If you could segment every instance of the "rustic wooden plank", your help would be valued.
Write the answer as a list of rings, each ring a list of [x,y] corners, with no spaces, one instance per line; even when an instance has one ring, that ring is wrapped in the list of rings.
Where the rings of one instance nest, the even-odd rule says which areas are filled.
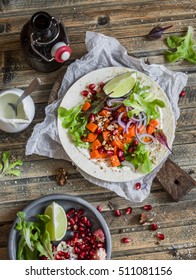
[[[168,246],[170,248],[173,246],[185,245],[191,247],[196,246],[196,225],[191,225],[189,226],[178,227],[172,228],[165,228],[161,232],[165,234],[165,239],[159,244],[161,245],[157,245],[157,239],[154,232],[150,231],[146,231],[140,232],[139,236],[137,232],[127,233],[126,236],[134,241],[124,244],[121,243],[121,239],[126,235],[124,234],[117,234],[112,236],[112,249],[113,247],[112,256],[123,256],[132,252],[132,254],[138,253],[143,251],[147,252],[168,250]],[[192,233],[191,241],[188,231]]]
[[[144,253],[142,255],[142,253],[134,255],[135,254],[131,254],[127,256],[113,257],[114,260],[122,260],[195,260],[196,258],[196,249],[195,247],[187,246],[186,247],[182,249],[180,248],[167,248],[169,249],[162,252]]]
[[[1,183],[1,190],[0,190],[2,199],[0,205],[0,221],[8,221],[13,220],[16,212],[24,208],[31,201],[45,195],[56,193],[65,193],[82,197],[96,207],[101,206],[103,210],[103,216],[105,211],[117,209],[124,209],[129,206],[134,207],[140,207],[146,204],[152,204],[153,208],[162,205],[163,207],[162,214],[164,210],[166,204],[170,205],[171,209],[176,208],[178,212],[180,205],[183,205],[183,202],[187,202],[194,206],[192,202],[196,201],[196,189],[194,189],[182,198],[179,205],[172,202],[167,193],[160,188],[160,185],[157,185],[156,180],[153,184],[151,192],[144,202],[139,203],[135,203],[118,196],[113,192],[89,182],[82,178],[70,178],[65,186],[59,186],[52,180],[46,177],[42,179],[38,178],[34,178],[34,180],[26,180],[26,183],[21,180],[5,181]],[[185,206],[181,206],[184,210]]]

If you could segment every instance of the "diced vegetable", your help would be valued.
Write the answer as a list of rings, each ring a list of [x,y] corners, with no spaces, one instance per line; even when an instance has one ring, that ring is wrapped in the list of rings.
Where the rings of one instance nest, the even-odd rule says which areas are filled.
[[[99,114],[100,115],[104,117],[108,117],[110,114],[110,112],[108,110],[104,109],[100,111]]]
[[[102,159],[107,157],[107,153],[106,152],[102,153],[101,154],[98,150],[94,150],[90,152],[90,157],[93,159]]]
[[[92,144],[91,148],[93,149],[91,150],[96,150],[100,147],[102,146],[102,145],[99,139],[96,139]]]
[[[92,122],[89,122],[86,126],[86,128],[90,131],[94,133],[96,130],[98,126],[98,125]]]
[[[91,107],[91,103],[87,101],[83,104],[82,109],[82,111],[86,111]]]
[[[104,141],[108,141],[110,135],[110,131],[103,131],[102,133],[103,139]]]
[[[112,141],[111,144],[113,147],[116,147],[123,150],[124,149],[124,145],[122,141],[117,139],[117,140]]]
[[[114,155],[110,157],[111,161],[113,167],[117,167],[121,165],[121,164],[117,155]]]
[[[92,132],[88,133],[87,138],[87,140],[86,141],[91,143],[95,141],[98,135],[94,133],[90,133]]]

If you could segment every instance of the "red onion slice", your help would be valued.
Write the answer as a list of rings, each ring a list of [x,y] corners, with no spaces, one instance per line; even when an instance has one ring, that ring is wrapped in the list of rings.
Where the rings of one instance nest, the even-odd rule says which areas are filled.
[[[141,133],[143,134],[136,134],[137,139],[143,144],[147,145],[152,143],[157,140],[155,138],[155,136],[154,138],[151,134],[145,133]],[[146,142],[142,139],[144,138],[147,137],[151,139],[151,140],[152,141]]]
[[[123,98],[118,98],[114,99],[108,99],[107,101],[107,105],[110,107],[114,105],[116,103],[122,103],[123,102]]]
[[[128,131],[129,129],[131,124],[136,123],[131,119],[127,122],[125,130],[128,135]]]
[[[125,131],[126,129],[126,124],[122,121],[122,117],[124,113],[125,112],[121,112],[118,117],[118,123]]]

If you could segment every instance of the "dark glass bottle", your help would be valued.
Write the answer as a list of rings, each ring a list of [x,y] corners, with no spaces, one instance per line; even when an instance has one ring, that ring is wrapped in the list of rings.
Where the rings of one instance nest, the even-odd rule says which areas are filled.
[[[57,19],[45,12],[40,11],[34,14],[30,20],[23,26],[20,36],[21,44],[27,63],[35,70],[39,72],[51,72],[56,70],[62,66],[64,62],[68,59],[71,53],[71,49],[69,45],[69,41],[64,25]]]

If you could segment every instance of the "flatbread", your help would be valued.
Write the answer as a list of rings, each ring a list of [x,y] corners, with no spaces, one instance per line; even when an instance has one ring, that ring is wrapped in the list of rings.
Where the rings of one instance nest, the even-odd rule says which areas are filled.
[[[85,101],[81,93],[88,85],[93,83],[96,84],[100,83],[101,81],[105,83],[117,75],[127,72],[137,72],[137,77],[140,81],[142,85],[146,85],[150,86],[152,91],[156,94],[157,98],[163,100],[165,104],[165,108],[160,108],[160,125],[167,137],[169,147],[171,147],[174,139],[175,122],[172,108],[167,96],[158,84],[146,75],[138,71],[129,68],[121,67],[107,67],[90,72],[75,82],[66,93],[59,107],[63,107],[70,109]],[[94,177],[105,181],[114,182],[125,182],[143,177],[145,174],[133,171],[131,167],[125,166],[121,168],[114,167],[110,167],[106,160],[95,160],[90,159],[90,154],[87,149],[76,147],[70,137],[67,130],[62,127],[62,122],[58,117],[58,129],[60,140],[65,151],[76,166],[88,174]],[[168,149],[159,143],[148,145],[153,161],[152,170],[157,167],[164,158],[168,156]]]

